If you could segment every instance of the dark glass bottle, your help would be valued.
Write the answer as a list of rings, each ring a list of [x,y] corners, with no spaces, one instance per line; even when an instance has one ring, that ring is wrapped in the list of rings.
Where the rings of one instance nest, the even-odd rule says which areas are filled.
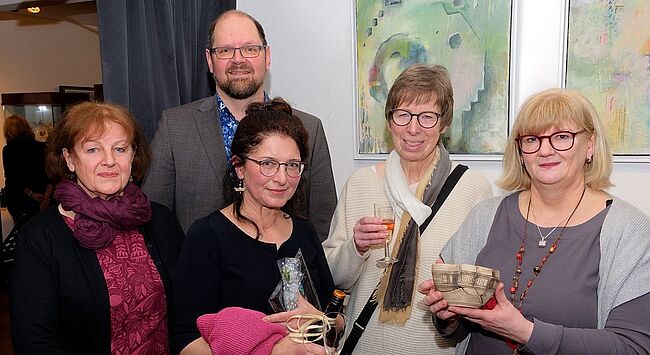
[[[324,313],[326,314],[331,313],[335,313],[333,312],[339,313],[342,311],[344,299],[346,295],[345,292],[338,289],[335,289],[332,294],[331,298],[325,308]]]
[[[332,348],[337,348],[337,338],[339,338],[342,331],[344,331],[342,324],[340,324],[344,321],[335,315],[342,312],[344,300],[346,295],[342,290],[335,289],[324,311],[324,321],[326,321],[330,324],[330,328],[325,334],[325,346]],[[320,341],[321,345],[323,345]]]

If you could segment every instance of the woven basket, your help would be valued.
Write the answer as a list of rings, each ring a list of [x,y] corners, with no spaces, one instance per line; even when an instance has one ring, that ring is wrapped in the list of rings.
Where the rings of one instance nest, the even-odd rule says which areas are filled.
[[[459,306],[473,308],[479,308],[485,304],[493,295],[498,284],[500,275],[499,271],[480,266],[465,264],[432,264],[432,271],[433,281],[437,290],[439,290],[450,306]]]

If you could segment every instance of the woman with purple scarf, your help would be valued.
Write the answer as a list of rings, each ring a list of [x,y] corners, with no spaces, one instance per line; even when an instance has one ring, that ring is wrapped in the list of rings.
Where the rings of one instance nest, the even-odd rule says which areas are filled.
[[[70,108],[55,130],[47,150],[47,171],[56,185],[54,194],[60,205],[52,206],[35,217],[20,231],[11,288],[11,322],[13,345],[16,354],[162,354],[169,353],[167,316],[169,293],[169,272],[177,257],[184,235],[173,214],[166,208],[149,200],[132,181],[142,179],[150,158],[147,144],[133,117],[125,108],[112,104],[86,102]]]

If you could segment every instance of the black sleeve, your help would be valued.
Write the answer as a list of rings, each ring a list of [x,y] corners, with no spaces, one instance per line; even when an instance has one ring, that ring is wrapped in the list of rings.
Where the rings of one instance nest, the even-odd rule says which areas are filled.
[[[201,336],[196,325],[197,318],[203,314],[219,312],[222,302],[220,295],[221,287],[221,263],[216,242],[219,238],[214,238],[215,231],[210,228],[207,219],[203,218],[195,222],[190,228],[178,258],[171,273],[172,292],[170,306],[170,350],[172,354],[177,354],[190,343]]]
[[[334,283],[333,278],[318,235],[312,223],[306,222],[308,233],[315,252],[314,265],[308,268],[317,270],[316,272],[316,276],[311,276],[318,278],[318,287],[317,291],[322,310],[324,309],[331,296],[334,289]]]
[[[21,170],[22,170],[18,160],[14,153],[15,151],[12,147],[8,146],[3,147],[2,153],[4,173],[5,175],[5,185],[9,188],[15,190],[16,193],[22,193],[23,188],[25,187],[25,183],[26,179],[22,175]]]
[[[65,347],[62,332],[56,282],[54,260],[54,250],[44,228],[40,228],[32,222],[28,227],[24,228],[17,237],[17,248],[10,292],[11,332],[13,347],[15,354],[68,354],[72,352]]]
[[[176,218],[166,206],[155,202],[151,202],[152,212],[153,219],[145,227],[145,241],[151,235],[156,249],[151,250],[152,247],[147,240],[147,247],[149,248],[164,285],[166,294],[171,294],[171,270],[179,255],[185,238],[185,234],[182,229]],[[162,261],[162,266],[158,265]]]
[[[5,179],[9,179],[13,170],[12,167],[12,163],[9,152],[9,148],[5,145],[2,150],[3,166],[5,177]]]
[[[185,239],[185,234],[176,217],[169,208],[164,205],[152,201],[151,204],[153,215],[155,219],[152,219],[152,227],[156,234],[160,235],[163,238],[167,252],[173,258],[174,262],[181,250],[182,245]]]

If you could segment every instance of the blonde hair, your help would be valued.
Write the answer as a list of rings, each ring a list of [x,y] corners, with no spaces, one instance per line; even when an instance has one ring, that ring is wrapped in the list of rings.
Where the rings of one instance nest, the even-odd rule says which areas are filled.
[[[521,163],[521,155],[515,138],[523,135],[532,134],[537,135],[553,127],[564,127],[568,122],[572,122],[595,137],[595,142],[591,163],[584,163],[585,184],[596,190],[601,190],[612,186],[610,179],[612,168],[612,155],[604,133],[604,128],[595,109],[589,100],[576,91],[561,89],[549,89],[533,95],[526,100],[519,111],[505,148],[502,177],[497,181],[497,185],[506,190],[512,191],[529,189],[531,184],[530,178],[525,168]]]

